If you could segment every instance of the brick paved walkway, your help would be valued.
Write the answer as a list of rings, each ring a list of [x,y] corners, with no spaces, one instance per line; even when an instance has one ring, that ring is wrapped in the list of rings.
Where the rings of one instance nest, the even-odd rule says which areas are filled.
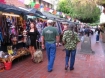
[[[56,58],[54,66],[54,68],[53,72],[49,73],[48,71],[47,73],[47,62],[46,53],[44,52],[43,51],[44,55],[44,61],[42,63],[38,64],[33,63],[30,59],[31,58],[28,58],[22,61],[18,62],[14,64],[13,63],[12,69],[7,71],[6,69],[5,71],[0,73],[0,78],[105,78],[105,58],[101,43],[95,43],[95,37],[92,37],[92,48],[95,52],[95,54],[93,55],[85,54],[81,54],[77,52],[75,65],[75,69],[72,71],[65,71],[64,69],[65,63],[64,65],[65,61],[65,52],[62,51],[63,47],[58,47],[57,50]],[[80,49],[80,43],[78,46],[78,49]]]

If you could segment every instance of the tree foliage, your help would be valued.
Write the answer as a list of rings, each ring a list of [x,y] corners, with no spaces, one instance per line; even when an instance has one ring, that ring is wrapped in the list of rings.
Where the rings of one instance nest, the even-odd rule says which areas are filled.
[[[90,0],[66,0],[64,1],[59,3],[58,10],[68,14],[72,17],[74,18],[78,18],[80,21],[87,22],[94,22],[98,20],[99,20],[100,11],[99,8],[98,8],[93,0],[92,1]]]
[[[105,0],[94,0],[97,4],[101,4],[101,5],[105,4]]]

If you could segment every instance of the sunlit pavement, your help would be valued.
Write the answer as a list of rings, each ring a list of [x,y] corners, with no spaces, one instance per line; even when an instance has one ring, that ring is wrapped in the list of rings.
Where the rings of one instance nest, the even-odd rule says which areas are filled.
[[[68,70],[64,70],[65,64],[65,52],[61,50],[64,48],[62,46],[57,48],[57,52],[55,62],[53,71],[49,73],[48,71],[47,73],[47,61],[46,52],[42,52],[44,53],[44,61],[42,63],[36,64],[31,61],[30,57],[18,62],[14,64],[13,65],[11,70],[6,70],[0,73],[0,78],[105,78],[105,57],[104,52],[102,46],[100,42],[98,43],[95,42],[95,36],[93,36],[92,39],[92,48],[94,52],[95,50],[95,54],[83,54],[82,52],[82,54],[78,52],[80,49],[80,44],[78,44],[76,59],[74,68],[76,68],[72,71]]]

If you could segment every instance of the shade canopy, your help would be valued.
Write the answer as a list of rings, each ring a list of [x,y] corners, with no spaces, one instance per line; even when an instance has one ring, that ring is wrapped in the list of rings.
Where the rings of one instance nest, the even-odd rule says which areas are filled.
[[[54,15],[47,12],[43,12],[41,13],[49,19],[56,19],[61,17]]]
[[[29,12],[21,9],[17,7],[16,7],[13,5],[9,5],[0,3],[0,11],[7,12],[12,13],[10,12],[21,15],[22,14],[28,14]]]
[[[46,18],[41,12],[34,8],[31,8],[31,9],[19,7],[21,9],[28,11],[30,15],[36,16],[37,17]]]

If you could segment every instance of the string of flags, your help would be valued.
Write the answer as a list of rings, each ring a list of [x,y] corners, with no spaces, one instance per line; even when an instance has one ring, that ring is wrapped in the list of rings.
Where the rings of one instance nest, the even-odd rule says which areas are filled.
[[[18,0],[20,1],[26,5],[29,5],[33,8],[35,8],[41,11],[41,12],[45,11],[48,12],[52,14],[61,16],[66,17],[66,16],[67,15],[62,12],[57,11],[47,7],[38,3],[33,1],[34,0]]]

